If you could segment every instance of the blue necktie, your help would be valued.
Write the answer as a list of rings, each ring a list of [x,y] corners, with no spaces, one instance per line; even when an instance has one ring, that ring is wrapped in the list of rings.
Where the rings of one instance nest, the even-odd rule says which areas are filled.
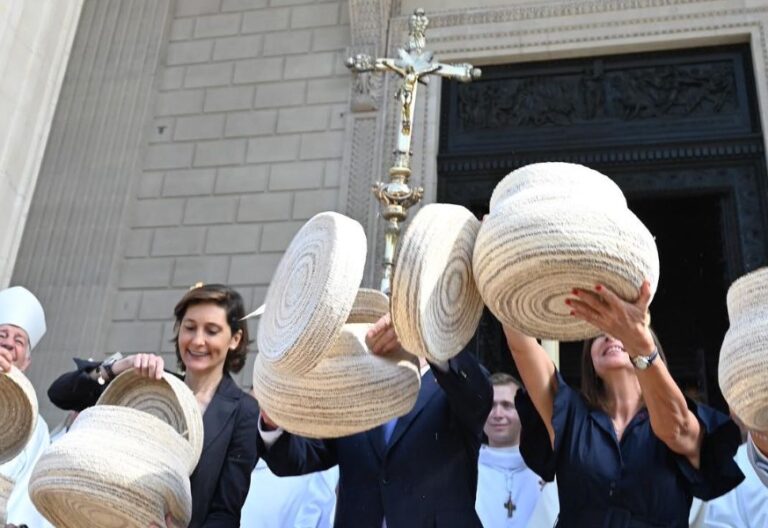
[[[394,418],[389,421],[383,424],[384,445],[388,444],[393,432],[397,422],[398,418]]]

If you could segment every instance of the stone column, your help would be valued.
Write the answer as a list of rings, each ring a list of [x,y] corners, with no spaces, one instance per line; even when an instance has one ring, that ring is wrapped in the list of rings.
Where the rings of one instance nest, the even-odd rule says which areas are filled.
[[[33,360],[28,374],[39,392],[43,392],[57,375],[72,368],[71,356],[104,357],[104,336],[110,313],[112,284],[121,251],[121,234],[128,202],[140,172],[158,62],[168,25],[170,0],[85,0],[72,51],[14,271],[12,282],[25,285],[38,294],[48,315],[48,333],[33,354]],[[52,412],[46,398],[41,398],[41,411]]]
[[[3,219],[0,223],[0,287],[6,287],[10,279],[51,124],[83,0],[40,0],[33,2],[26,0],[7,0],[0,3],[0,213]]]

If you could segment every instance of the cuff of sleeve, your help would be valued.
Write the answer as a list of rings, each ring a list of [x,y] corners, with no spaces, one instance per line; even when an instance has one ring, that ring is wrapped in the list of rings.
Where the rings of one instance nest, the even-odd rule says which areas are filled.
[[[676,455],[675,459],[682,475],[691,484],[691,491],[693,495],[703,500],[711,500],[724,494],[734,488],[743,480],[744,476],[734,459],[737,450],[741,442],[741,434],[736,424],[727,416],[715,410],[686,398],[689,410],[695,415],[703,431],[703,436],[700,452],[700,460],[699,469],[694,468],[690,463],[687,458],[681,455]]]
[[[89,371],[100,366],[102,361],[95,361],[90,359],[86,360],[78,358],[73,358],[73,362],[74,361],[78,370],[85,371]]]
[[[552,447],[548,431],[543,420],[536,409],[527,392],[523,389],[519,390],[516,395],[515,402],[522,426],[521,430],[520,449],[526,464],[547,482],[554,480],[556,469],[557,454],[563,441],[568,417],[568,409],[574,394],[572,389],[567,385],[559,371],[555,370],[558,386],[553,405],[552,425],[555,432],[554,450]]]
[[[268,449],[274,445],[283,433],[283,429],[279,428],[269,431],[265,430],[265,425],[260,417],[259,419],[258,424],[258,430],[264,444],[267,449]]]

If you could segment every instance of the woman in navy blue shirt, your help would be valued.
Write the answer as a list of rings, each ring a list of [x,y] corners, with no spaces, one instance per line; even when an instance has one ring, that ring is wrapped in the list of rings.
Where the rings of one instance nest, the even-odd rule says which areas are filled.
[[[521,451],[527,465],[548,481],[557,476],[561,512],[556,527],[634,528],[649,527],[687,527],[692,495],[707,500],[723,495],[744,479],[733,458],[740,442],[739,428],[724,414],[686,399],[667,370],[660,346],[646,323],[651,288],[646,280],[635,303],[625,302],[600,284],[592,291],[577,289],[566,302],[571,308],[571,314],[596,326],[604,334],[585,343],[582,392],[568,386],[537,341],[511,328],[504,328],[509,346],[525,387],[517,396],[516,405],[522,422]]]

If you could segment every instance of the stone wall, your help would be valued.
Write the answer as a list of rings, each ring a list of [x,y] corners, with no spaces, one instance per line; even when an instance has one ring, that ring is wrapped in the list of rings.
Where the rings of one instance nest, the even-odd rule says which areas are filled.
[[[119,273],[105,350],[164,352],[171,359],[172,308],[186,289],[197,281],[227,283],[239,289],[249,307],[260,304],[281,254],[301,224],[320,210],[337,210],[346,113],[348,109],[350,75],[342,63],[350,40],[347,2],[315,2],[294,0],[177,0],[160,74],[146,156],[127,224],[125,249]],[[245,366],[240,381],[249,386],[250,365]]]

